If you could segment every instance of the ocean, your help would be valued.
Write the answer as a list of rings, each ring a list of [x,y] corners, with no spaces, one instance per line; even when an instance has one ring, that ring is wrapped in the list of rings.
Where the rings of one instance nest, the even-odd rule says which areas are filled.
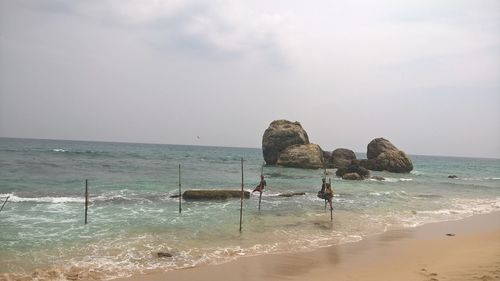
[[[243,201],[243,231],[239,233],[240,200],[236,199],[220,201],[182,201],[182,214],[178,212],[178,199],[169,197],[178,193],[178,165],[182,167],[182,189],[241,189],[241,158],[244,158],[244,188],[250,191],[259,183],[263,159],[261,149],[172,145],[0,138],[0,204],[10,195],[0,215],[0,275],[33,276],[44,273],[65,279],[65,273],[75,270],[90,278],[109,279],[156,270],[172,270],[206,264],[218,264],[243,256],[270,253],[307,251],[326,246],[359,241],[364,237],[394,229],[413,227],[434,222],[456,220],[478,214],[500,210],[500,159],[486,159],[411,155],[415,170],[408,174],[372,172],[386,180],[345,181],[335,177],[335,169],[327,169],[335,194],[333,201],[333,222],[323,200],[316,197],[324,171],[264,166],[263,171],[268,185],[262,197],[261,210],[258,210],[258,193]],[[89,184],[88,224],[84,225],[84,199],[86,178]],[[283,192],[306,192],[303,196],[279,197]],[[157,252],[169,252],[173,257],[158,258]],[[357,153],[358,158],[365,158],[365,153]],[[456,174],[456,179],[447,178]]]

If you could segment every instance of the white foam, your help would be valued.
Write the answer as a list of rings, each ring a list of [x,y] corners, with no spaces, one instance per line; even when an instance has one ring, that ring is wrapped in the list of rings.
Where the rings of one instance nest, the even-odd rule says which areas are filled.
[[[26,202],[47,203],[53,203],[57,204],[64,203],[83,203],[85,198],[81,197],[19,197],[15,195],[10,195],[9,202],[15,202],[17,203],[22,202]]]
[[[56,148],[51,151],[55,152],[66,152],[66,150],[58,148]]]
[[[390,182],[394,183],[395,182],[402,182],[413,181],[413,179],[409,178],[384,178],[386,179],[382,181]]]

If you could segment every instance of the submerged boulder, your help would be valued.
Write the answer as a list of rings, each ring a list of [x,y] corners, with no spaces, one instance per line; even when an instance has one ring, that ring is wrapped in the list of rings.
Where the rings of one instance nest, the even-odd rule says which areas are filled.
[[[357,159],[355,153],[351,150],[343,148],[339,148],[334,150],[331,154],[331,160],[332,168],[345,168],[349,166],[353,161]]]
[[[306,144],[302,145],[294,145],[287,148],[281,153],[278,159],[277,164],[282,166],[300,168],[315,169],[324,167],[323,158],[323,153],[319,145],[313,144]]]
[[[360,165],[370,170],[381,171],[385,170],[390,172],[403,173],[407,173],[413,170],[413,165],[410,158],[404,152],[400,150],[396,147],[389,141],[383,138],[376,138],[369,143],[367,149],[367,155],[368,159],[362,160],[360,161]]]
[[[241,190],[234,190],[214,189],[209,190],[187,190],[182,194],[183,199],[190,200],[223,200],[231,198],[240,198],[241,194]],[[244,191],[244,198],[250,198],[250,191]]]
[[[370,174],[369,170],[361,166],[357,163],[358,161],[354,160],[349,166],[337,169],[336,174],[339,178],[340,177],[344,179],[355,180],[361,180],[369,177],[371,175]]]
[[[304,192],[288,192],[284,193],[278,194],[278,196],[283,197],[288,197],[299,196],[307,194]]]
[[[263,154],[266,164],[270,165],[274,165],[276,164],[281,153],[283,151],[290,146],[300,144],[309,144],[309,139],[307,134],[299,122],[293,122],[286,120],[274,120],[265,131],[263,136],[262,143]]]
[[[361,180],[364,178],[362,177],[357,173],[345,173],[342,177],[342,179],[347,180]]]

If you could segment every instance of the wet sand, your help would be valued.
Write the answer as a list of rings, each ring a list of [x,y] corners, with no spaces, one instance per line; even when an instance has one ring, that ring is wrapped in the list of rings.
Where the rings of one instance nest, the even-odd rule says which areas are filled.
[[[305,253],[273,254],[241,258],[235,261],[219,265],[207,265],[166,272],[157,272],[114,280],[127,281],[144,280],[148,281],[171,280],[181,281],[214,280],[332,280],[340,281],[345,280],[421,280],[430,281],[453,280],[478,280],[483,281],[500,280],[500,211],[491,214],[477,215],[460,221],[436,223],[414,228],[389,231],[383,234],[371,236],[359,242],[319,249]]]

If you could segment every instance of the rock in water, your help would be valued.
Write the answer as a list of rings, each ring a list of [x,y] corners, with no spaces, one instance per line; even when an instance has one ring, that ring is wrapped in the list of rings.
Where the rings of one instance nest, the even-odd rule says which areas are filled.
[[[288,193],[284,193],[278,194],[278,196],[282,197],[286,197],[299,196],[307,194],[304,192],[286,192]]]
[[[362,160],[360,161],[360,165],[370,170],[381,171],[385,170],[390,172],[403,173],[407,173],[413,170],[412,160],[402,151],[396,148],[392,143],[387,140],[383,138],[378,138],[373,140],[368,144],[367,151],[367,155],[368,159]]]
[[[359,179],[369,178],[370,174],[369,170],[359,165],[355,159],[349,166],[340,168],[337,169],[336,174],[338,177],[342,177],[344,179],[354,179],[358,180],[358,178],[354,178],[354,176],[352,175],[348,177],[350,178],[345,178],[344,175],[349,174],[353,174],[353,173],[360,177]]]
[[[384,138],[377,138],[375,139],[374,139],[368,144],[367,149],[367,158],[370,159],[374,159],[381,153],[387,151],[396,151],[398,150],[391,142]]]
[[[362,177],[357,173],[347,173],[342,176],[342,179],[347,180],[361,180],[364,178]]]
[[[335,149],[331,154],[331,158],[332,168],[345,168],[349,166],[353,161],[354,160],[356,160],[356,156],[354,152],[351,150],[343,148],[338,148],[340,149]]]
[[[170,253],[166,252],[157,252],[157,257],[159,258],[170,257],[174,256]]]
[[[231,198],[240,198],[241,194],[241,190],[225,190],[221,189],[219,190],[187,190],[183,193],[182,197],[186,200],[225,200]],[[244,191],[244,198],[250,198],[250,191]]]
[[[313,144],[306,144],[304,145],[297,145],[291,146],[285,149],[280,155],[276,164],[287,167],[303,168],[312,169],[323,168],[323,153],[319,145]]]
[[[309,144],[309,139],[307,134],[299,122],[292,122],[285,120],[274,120],[269,126],[264,133],[262,141],[263,156],[267,165],[275,165],[277,162],[281,152],[290,146],[298,144]]]
[[[373,176],[370,178],[376,180],[380,181],[384,181],[387,180],[383,177],[379,176]]]

